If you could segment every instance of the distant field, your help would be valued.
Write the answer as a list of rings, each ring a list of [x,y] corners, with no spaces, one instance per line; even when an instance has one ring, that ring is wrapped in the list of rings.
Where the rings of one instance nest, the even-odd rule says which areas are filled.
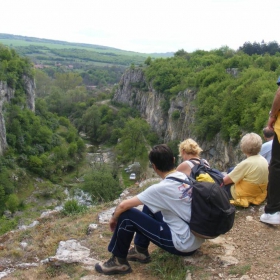
[[[145,53],[140,53],[131,51],[127,51],[105,46],[96,45],[92,44],[74,43],[62,41],[43,39],[14,35],[0,33],[0,43],[1,43],[12,48],[23,47],[33,46],[44,47],[52,49],[82,49],[90,51],[93,51],[101,53],[109,53],[107,52],[114,53],[119,55],[134,56],[141,56],[146,57],[150,56],[155,58],[160,57],[169,57],[173,56],[173,53],[153,53],[149,54]]]
[[[29,41],[14,39],[1,39],[0,37],[0,42],[3,44],[12,48],[15,47],[20,47],[37,46],[44,47],[52,49],[84,49],[90,51],[95,51],[101,53],[106,53],[109,51],[116,54],[132,56],[138,55],[143,56],[149,56],[149,54],[145,54],[134,52],[118,50],[118,49],[98,47],[92,47],[82,46],[78,44],[73,44],[73,45],[70,43],[66,44],[52,43],[37,42]]]
[[[71,65],[71,71],[83,71],[98,67],[108,67],[112,66],[116,67],[120,67],[124,69],[132,65],[143,65],[149,56],[153,59],[160,58],[160,57],[164,58],[173,56],[173,53],[159,54],[148,54],[122,50],[110,47],[91,44],[77,43],[72,43],[63,41],[37,38],[8,34],[0,33],[0,43],[14,49],[19,55],[28,57],[34,64],[38,64],[49,67],[49,66],[56,67],[57,64],[67,67]]]

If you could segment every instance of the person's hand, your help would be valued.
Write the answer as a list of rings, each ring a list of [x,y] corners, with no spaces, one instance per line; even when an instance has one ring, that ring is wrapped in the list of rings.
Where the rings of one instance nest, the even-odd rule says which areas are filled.
[[[117,222],[112,216],[109,222],[109,224],[111,232],[115,232],[114,231],[117,225]]]
[[[278,118],[271,116],[273,117],[269,117],[268,123],[267,126],[270,130],[274,130],[274,125],[277,119]]]

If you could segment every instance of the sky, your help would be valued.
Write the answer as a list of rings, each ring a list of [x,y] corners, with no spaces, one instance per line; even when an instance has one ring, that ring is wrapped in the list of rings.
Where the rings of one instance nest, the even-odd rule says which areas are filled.
[[[79,43],[86,43],[111,47],[129,51],[145,53],[157,53],[174,52],[183,49],[189,53],[199,49],[208,51],[226,46],[232,49],[236,50],[246,42],[268,43],[274,41],[280,44],[279,34],[280,0],[168,0],[1,0],[1,14],[0,33],[5,33],[39,38],[50,39]]]

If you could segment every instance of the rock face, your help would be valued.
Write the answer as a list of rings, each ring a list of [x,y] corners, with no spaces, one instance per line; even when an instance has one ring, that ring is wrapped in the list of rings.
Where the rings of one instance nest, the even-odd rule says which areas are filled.
[[[35,88],[36,90],[35,80],[30,78],[27,76],[23,76],[23,80],[24,82],[26,95],[27,101],[27,108],[34,112],[35,112]]]
[[[6,134],[6,129],[3,111],[3,104],[6,102],[10,102],[10,101],[14,96],[15,90],[9,87],[8,86],[6,82],[0,81],[0,154],[1,156],[7,147]],[[35,110],[35,81],[27,76],[23,76],[23,79],[25,88],[27,104],[27,108],[28,108],[34,112]]]
[[[177,96],[170,101],[170,107],[167,114],[161,108],[161,102],[164,102],[162,95],[154,90],[150,83],[148,83],[141,68],[136,69],[130,69],[125,72],[114,95],[113,100],[120,103],[126,104],[137,109],[150,125],[163,141],[165,143],[174,140],[182,141],[187,138],[192,138],[197,141],[197,140],[192,130],[192,126],[195,116],[196,107],[192,104],[196,97],[196,92],[187,88],[184,92],[179,92]],[[215,138],[211,141],[202,140],[198,141],[203,150],[202,157],[206,158],[210,163],[212,167],[215,167],[221,170],[225,170],[229,167],[233,166],[244,158],[238,147],[235,146],[222,140],[218,133]],[[173,118],[175,114],[177,117]]]

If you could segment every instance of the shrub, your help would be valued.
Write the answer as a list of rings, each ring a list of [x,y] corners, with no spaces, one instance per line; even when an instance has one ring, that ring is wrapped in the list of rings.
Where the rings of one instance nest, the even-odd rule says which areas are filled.
[[[80,213],[84,213],[87,209],[88,208],[84,205],[79,204],[75,199],[71,199],[71,200],[66,201],[63,208],[62,213],[65,215],[71,215]]]
[[[85,177],[85,181],[83,184],[83,190],[91,194],[93,202],[106,202],[111,201],[117,198],[120,194],[122,190],[120,186],[119,185],[118,178],[115,178],[110,170],[104,166],[99,169],[99,171],[96,167],[91,173],[86,176]]]
[[[18,198],[16,194],[10,194],[8,198],[5,204],[6,204],[7,209],[13,213],[15,213],[16,210],[18,210],[20,203]]]
[[[173,110],[172,116],[172,120],[176,120],[180,118],[180,111],[179,110],[175,110],[174,112]]]
[[[6,219],[5,217],[1,217],[3,218],[0,218],[0,225],[1,223],[0,231],[0,235],[4,234],[5,233],[14,229],[17,225],[17,221],[14,219]]]

